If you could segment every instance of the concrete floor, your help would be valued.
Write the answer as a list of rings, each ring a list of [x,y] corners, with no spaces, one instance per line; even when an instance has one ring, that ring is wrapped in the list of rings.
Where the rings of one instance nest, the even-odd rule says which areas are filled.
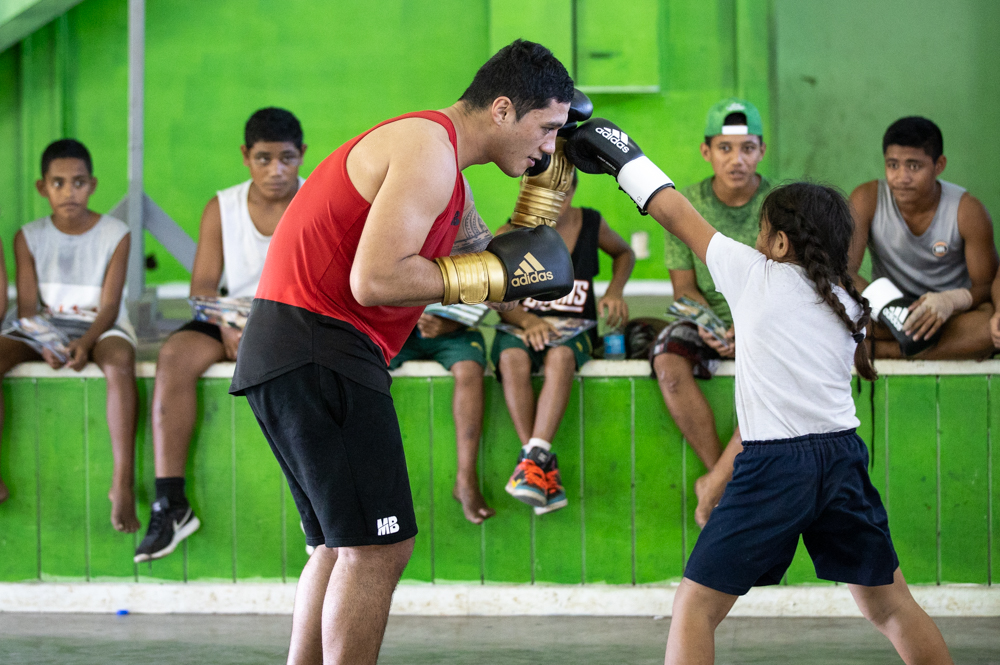
[[[39,665],[47,663],[78,665],[136,662],[145,665],[196,663],[203,665],[284,663],[290,627],[289,616],[173,615],[130,615],[0,614],[0,662],[4,665]],[[505,665],[528,664],[661,664],[670,619],[577,617],[432,618],[398,616],[390,619],[380,661],[383,665],[464,664],[501,663]],[[717,663],[876,665],[901,662],[888,642],[862,619],[784,619],[730,618],[721,625],[717,634]],[[1000,618],[937,619],[956,663],[963,665],[1000,664]]]

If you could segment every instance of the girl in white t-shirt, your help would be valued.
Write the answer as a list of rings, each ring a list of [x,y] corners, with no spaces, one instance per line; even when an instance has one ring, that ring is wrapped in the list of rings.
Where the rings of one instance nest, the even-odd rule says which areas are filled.
[[[773,190],[763,202],[756,250],[717,233],[675,189],[660,190],[649,203],[648,213],[689,246],[708,267],[717,287],[731,306],[736,331],[736,411],[744,442],[734,464],[733,476],[693,550],[675,598],[666,656],[666,663],[713,663],[715,630],[737,599],[755,585],[778,584],[793,557],[800,534],[812,558],[819,578],[847,583],[863,615],[890,639],[905,663],[952,663],[939,629],[909,594],[890,538],[886,512],[867,474],[868,450],[854,430],[858,426],[851,389],[851,361],[861,376],[872,381],[876,375],[863,340],[871,309],[851,282],[846,259],[854,226],[848,205],[837,190],[809,183],[795,183]]]

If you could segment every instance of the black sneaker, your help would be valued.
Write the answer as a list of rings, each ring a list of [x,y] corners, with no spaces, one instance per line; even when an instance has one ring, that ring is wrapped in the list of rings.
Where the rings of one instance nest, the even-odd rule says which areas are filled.
[[[175,508],[170,506],[167,498],[163,497],[153,503],[148,531],[136,551],[134,562],[138,563],[164,557],[172,553],[180,542],[198,530],[200,523],[189,505],[180,506]]]

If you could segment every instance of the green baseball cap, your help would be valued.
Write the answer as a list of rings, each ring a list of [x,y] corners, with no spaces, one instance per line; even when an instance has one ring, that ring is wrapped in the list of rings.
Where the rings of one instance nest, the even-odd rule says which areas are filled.
[[[760,113],[754,105],[747,101],[732,97],[720,101],[711,107],[708,113],[704,136],[711,137],[723,134],[743,134],[763,136],[763,125]],[[743,113],[746,117],[747,125],[723,125],[725,118],[731,113]]]

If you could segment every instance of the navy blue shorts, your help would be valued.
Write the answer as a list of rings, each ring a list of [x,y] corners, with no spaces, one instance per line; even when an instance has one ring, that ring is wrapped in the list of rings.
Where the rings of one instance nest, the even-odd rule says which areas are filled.
[[[822,579],[866,586],[890,585],[899,562],[890,538],[886,511],[867,474],[868,450],[853,430],[771,441],[746,441],[742,452],[735,458],[733,477],[695,545],[684,574],[688,579],[726,594],[743,595],[753,586],[778,584],[793,559],[800,534],[813,561],[817,576]]]

